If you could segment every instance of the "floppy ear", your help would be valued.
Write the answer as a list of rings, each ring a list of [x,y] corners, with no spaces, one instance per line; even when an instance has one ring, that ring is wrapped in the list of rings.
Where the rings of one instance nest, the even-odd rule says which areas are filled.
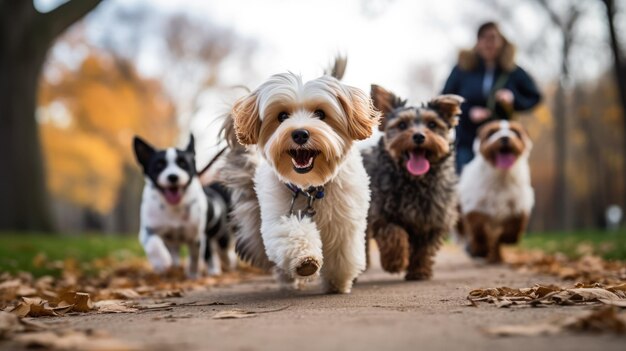
[[[527,150],[531,150],[533,145],[532,141],[528,132],[524,126],[519,122],[515,121],[510,121],[510,128],[519,134],[523,142],[526,146]]]
[[[353,140],[362,140],[366,139],[372,135],[373,129],[379,122],[380,118],[380,114],[374,107],[371,99],[360,89],[344,85],[342,91],[338,92],[337,96],[340,103],[346,114],[348,122],[348,133]]]
[[[235,133],[240,144],[245,145],[252,145],[257,143],[260,131],[261,122],[257,102],[257,94],[255,92],[238,100],[234,105],[232,109],[232,116],[234,124]]]
[[[434,110],[447,121],[453,127],[458,124],[458,116],[462,111],[460,107],[464,100],[461,96],[451,94],[437,96],[428,103],[428,107]]]
[[[154,148],[138,136],[135,136],[133,140],[133,146],[135,155],[138,162],[143,168],[145,170],[148,168],[150,160],[156,151]]]
[[[190,136],[188,144],[185,150],[187,152],[194,153],[195,155],[195,142],[193,134],[190,134]]]
[[[403,100],[394,94],[378,85],[373,84],[371,87],[371,96],[373,103],[374,107],[382,113],[382,117],[379,126],[379,130],[383,131],[385,127],[388,117],[396,108],[405,106],[407,100]]]

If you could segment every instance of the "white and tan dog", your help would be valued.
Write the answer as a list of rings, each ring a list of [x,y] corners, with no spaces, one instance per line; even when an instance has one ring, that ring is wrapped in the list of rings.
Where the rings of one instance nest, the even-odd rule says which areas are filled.
[[[476,156],[462,171],[459,186],[459,196],[462,215],[462,231],[468,240],[468,252],[475,257],[486,257],[488,262],[496,263],[501,261],[500,245],[504,243],[510,244],[517,243],[526,228],[531,210],[534,204],[534,193],[531,182],[528,158],[533,144],[520,122],[494,121],[482,126],[474,145]]]
[[[369,137],[379,117],[366,93],[356,88],[345,85],[329,74],[305,83],[300,76],[290,73],[273,75],[258,88],[235,103],[231,113],[233,126],[226,126],[226,134],[235,134],[240,144],[248,146],[246,151],[232,142],[222,175],[233,192],[233,219],[237,226],[237,250],[241,257],[258,266],[274,266],[281,282],[296,286],[300,279],[308,279],[321,273],[326,292],[350,293],[353,281],[366,267],[365,242],[366,219],[370,199],[369,180],[354,142]]]

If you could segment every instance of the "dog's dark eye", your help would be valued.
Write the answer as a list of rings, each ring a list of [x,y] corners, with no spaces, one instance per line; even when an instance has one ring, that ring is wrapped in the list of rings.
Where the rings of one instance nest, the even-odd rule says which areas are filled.
[[[178,158],[176,161],[177,165],[181,168],[187,168],[188,164],[188,163],[185,159],[181,158]]]
[[[515,129],[511,129],[511,131],[515,134],[517,138],[522,139],[521,133],[517,130]]]
[[[320,119],[321,120],[325,119],[326,116],[324,111],[319,109],[314,111],[314,115]]]
[[[399,128],[397,129],[404,130],[407,128],[407,123],[405,122],[400,122],[397,127]]]
[[[289,117],[288,113],[284,112],[280,112],[277,118],[280,123],[284,122],[285,120],[289,118]]]
[[[437,123],[433,121],[429,121],[427,124],[427,127],[430,129],[436,129],[437,127]]]
[[[164,169],[166,165],[164,160],[158,160],[155,164],[155,166],[156,170],[160,170]]]

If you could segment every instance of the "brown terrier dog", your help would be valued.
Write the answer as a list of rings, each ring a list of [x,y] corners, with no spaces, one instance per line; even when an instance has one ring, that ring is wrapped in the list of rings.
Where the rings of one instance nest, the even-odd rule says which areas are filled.
[[[441,243],[441,239],[451,230],[457,219],[456,174],[454,168],[454,132],[462,98],[454,95],[440,96],[420,106],[405,106],[407,102],[380,87],[373,84],[371,94],[374,104],[384,115],[380,129],[384,134],[377,146],[364,153],[364,162],[371,179],[372,199],[368,219],[368,236],[375,239],[380,250],[382,268],[392,273],[406,271],[406,280],[422,280],[432,277],[433,257]]]
[[[467,250],[472,257],[485,257],[489,263],[497,263],[502,261],[500,250],[500,245],[517,243],[525,230],[534,202],[534,194],[531,181],[528,159],[532,145],[530,138],[520,123],[504,121],[492,121],[480,128],[475,144],[476,157],[466,165],[461,176],[459,186],[459,196],[462,214],[462,233],[467,234]]]

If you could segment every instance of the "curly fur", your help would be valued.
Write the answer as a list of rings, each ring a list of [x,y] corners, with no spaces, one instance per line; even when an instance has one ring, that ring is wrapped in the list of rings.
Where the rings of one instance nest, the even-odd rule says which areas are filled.
[[[449,95],[439,97],[420,107],[406,107],[406,102],[378,86],[372,86],[373,102],[385,115],[383,123],[385,135],[376,146],[364,153],[364,164],[370,177],[372,196],[368,219],[368,235],[376,240],[381,252],[381,264],[386,271],[393,273],[406,271],[406,280],[429,279],[432,275],[433,257],[440,246],[443,238],[455,225],[458,217],[456,187],[457,179],[454,167],[454,150],[450,145],[453,141],[449,133],[456,123],[456,115],[462,99]],[[430,168],[427,173],[417,176],[410,174],[404,166],[405,162],[404,155],[407,150],[415,148],[414,133],[422,133],[427,137],[421,147],[426,148],[430,154]],[[424,128],[424,122],[432,121],[436,117],[440,122],[428,128]],[[407,125],[402,130],[398,129],[399,122]]]
[[[407,270],[407,279],[426,279],[432,276],[432,259],[439,248],[444,237],[456,223],[458,214],[456,209],[457,203],[456,188],[457,178],[455,174],[452,152],[439,164],[433,165],[429,173],[417,179],[409,174],[394,161],[386,150],[382,138],[378,145],[364,154],[364,164],[370,177],[372,196],[368,220],[368,234],[374,238],[381,250],[381,263],[384,269],[393,273]]]

